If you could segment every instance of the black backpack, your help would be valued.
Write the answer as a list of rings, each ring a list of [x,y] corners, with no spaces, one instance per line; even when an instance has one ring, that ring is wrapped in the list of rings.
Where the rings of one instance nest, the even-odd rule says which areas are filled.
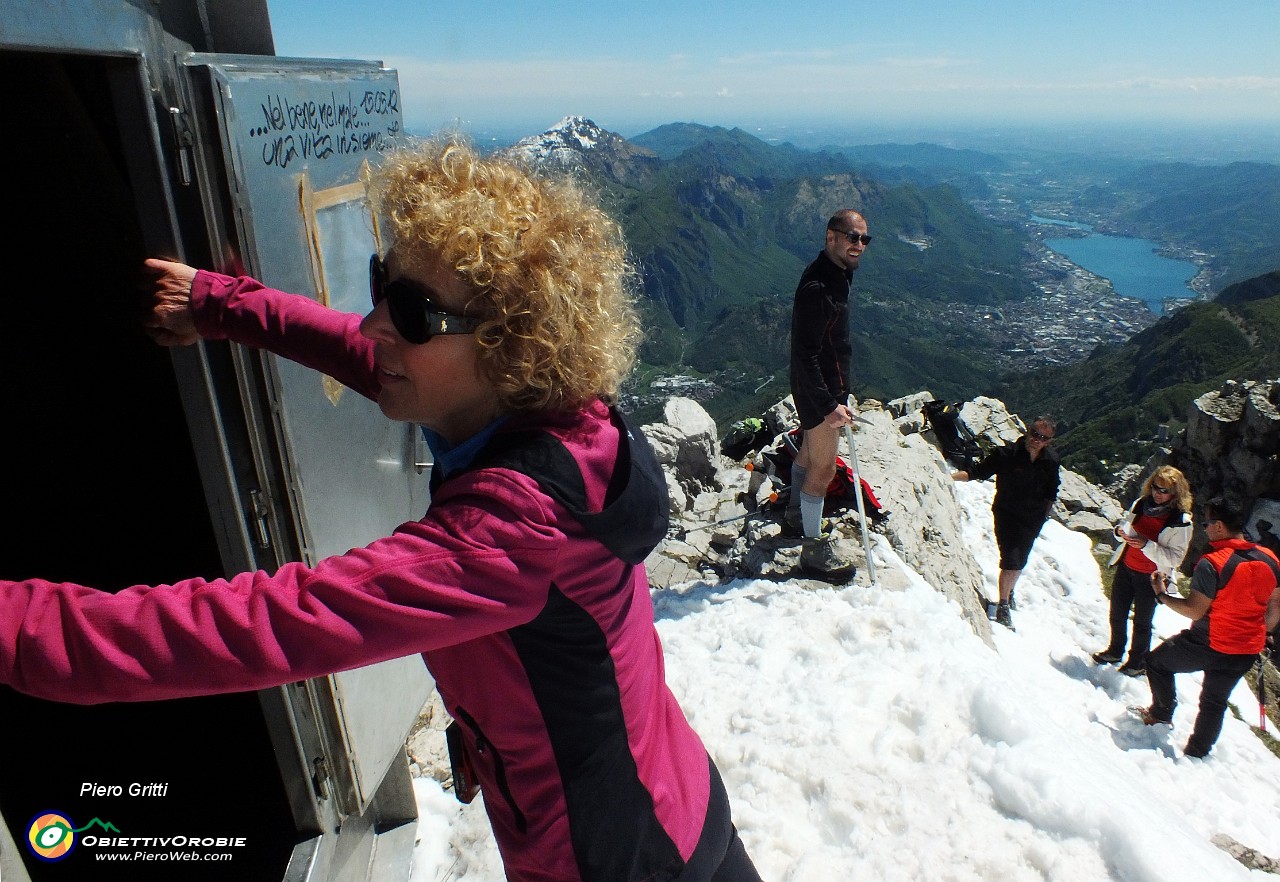
[[[747,418],[734,423],[721,442],[720,449],[722,454],[732,459],[739,460],[759,452],[773,439],[763,419],[757,418]]]
[[[946,459],[956,468],[967,471],[982,457],[982,451],[976,437],[960,416],[960,404],[935,399],[928,402],[922,407],[922,413],[925,423],[925,428],[932,428],[940,449]]]

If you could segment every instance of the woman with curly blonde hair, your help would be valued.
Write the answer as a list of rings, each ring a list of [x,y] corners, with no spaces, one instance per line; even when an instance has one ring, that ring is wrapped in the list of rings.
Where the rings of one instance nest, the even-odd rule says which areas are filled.
[[[570,178],[534,177],[508,161],[483,158],[457,140],[435,142],[420,151],[392,155],[371,181],[374,200],[389,227],[394,251],[413,269],[421,269],[424,261],[440,261],[462,280],[467,292],[463,312],[478,319],[479,367],[509,412],[574,409],[597,397],[612,401],[632,364],[639,333],[629,285],[635,279],[620,229]]]
[[[361,319],[261,284],[159,259],[145,261],[155,280],[152,335],[166,346],[219,338],[263,348],[321,371],[374,400],[388,417],[421,424],[433,453],[432,500],[424,516],[367,545],[317,563],[110,594],[38,580],[0,584],[0,657],[0,683],[50,699],[90,703],[260,689],[421,652],[453,721],[449,740],[459,795],[467,802],[480,789],[509,880],[760,882],[735,828],[721,777],[667,685],[643,560],[667,532],[668,502],[663,474],[645,438],[611,405],[634,356],[637,328],[629,287],[634,277],[618,227],[576,184],[537,176],[502,158],[484,157],[456,138],[391,156],[369,181],[390,248],[369,260],[373,310]],[[47,616],[41,610],[69,608],[75,616]]]
[[[1136,677],[1146,674],[1146,657],[1150,647],[1156,599],[1152,576],[1171,577],[1186,555],[1191,540],[1193,496],[1188,481],[1182,472],[1173,466],[1161,465],[1145,480],[1140,497],[1131,504],[1123,520],[1113,531],[1123,544],[1123,554],[1116,567],[1109,604],[1110,641],[1107,648],[1092,655],[1098,664],[1112,664],[1124,657],[1130,611],[1133,615],[1133,632],[1127,661],[1120,668],[1121,673]]]

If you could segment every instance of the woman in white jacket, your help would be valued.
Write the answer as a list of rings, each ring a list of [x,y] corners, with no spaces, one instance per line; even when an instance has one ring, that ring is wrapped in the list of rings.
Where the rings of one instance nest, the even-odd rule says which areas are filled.
[[[1108,647],[1092,656],[1100,665],[1119,662],[1125,653],[1129,612],[1133,610],[1133,632],[1128,659],[1120,669],[1121,673],[1137,677],[1145,674],[1156,600],[1151,578],[1157,571],[1170,578],[1186,555],[1192,532],[1191,512],[1193,497],[1187,480],[1181,471],[1166,464],[1158,468],[1144,483],[1142,495],[1133,502],[1121,523],[1116,526],[1115,535],[1124,542],[1123,554],[1117,566],[1110,598],[1110,641]]]

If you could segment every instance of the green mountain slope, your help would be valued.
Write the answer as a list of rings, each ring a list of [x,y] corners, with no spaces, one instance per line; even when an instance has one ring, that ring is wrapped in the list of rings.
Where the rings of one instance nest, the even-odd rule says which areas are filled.
[[[1033,293],[1022,269],[1027,244],[1020,233],[983,217],[951,185],[920,186],[910,180],[890,187],[861,175],[846,156],[767,144],[742,131],[677,124],[633,140],[666,160],[643,188],[602,182],[641,268],[644,292],[659,327],[680,329],[680,345],[645,346],[641,357],[651,366],[685,366],[715,378],[722,389],[706,403],[714,417],[734,419],[755,407],[756,401],[785,395],[791,297],[801,272],[822,248],[826,220],[840,207],[855,207],[867,217],[874,239],[854,280],[855,375],[860,394],[887,398],[926,387],[957,393],[963,384],[992,382],[996,374],[985,365],[986,343],[924,318],[941,303],[996,304],[1019,300]]]
[[[1280,375],[1280,270],[1224,290],[1217,301],[1188,305],[1137,335],[1123,346],[1102,348],[1085,361],[1067,367],[1045,369],[1002,380],[986,393],[1002,399],[1016,413],[1051,412],[1061,419],[1058,444],[1065,464],[1094,480],[1104,480],[1117,464],[1144,462],[1155,450],[1158,427],[1163,424],[1176,433],[1183,425],[1192,400],[1228,380],[1263,379]]]

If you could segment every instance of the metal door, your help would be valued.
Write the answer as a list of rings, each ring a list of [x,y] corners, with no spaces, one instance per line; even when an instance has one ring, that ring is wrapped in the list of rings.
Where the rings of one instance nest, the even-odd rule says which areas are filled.
[[[193,54],[185,59],[193,113],[178,126],[197,139],[221,144],[220,167],[197,176],[208,186],[224,180],[229,226],[237,242],[214,243],[214,253],[236,254],[243,271],[277,288],[309,296],[337,310],[367,312],[369,254],[381,250],[376,219],[371,215],[361,176],[366,164],[375,162],[402,137],[397,74],[374,63]],[[268,404],[253,424],[274,434],[255,438],[259,461],[278,453],[287,491],[288,524],[305,560],[311,563],[389,534],[399,523],[420,517],[428,503],[428,471],[417,427],[387,420],[375,404],[311,370],[264,352],[236,352],[246,386],[258,375],[264,379]],[[405,736],[430,693],[433,684],[418,656],[335,675],[309,684],[310,715],[321,721],[329,740],[331,785],[344,815],[363,812],[392,762],[402,762]],[[266,542],[274,520],[263,518],[260,528]]]

